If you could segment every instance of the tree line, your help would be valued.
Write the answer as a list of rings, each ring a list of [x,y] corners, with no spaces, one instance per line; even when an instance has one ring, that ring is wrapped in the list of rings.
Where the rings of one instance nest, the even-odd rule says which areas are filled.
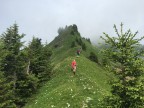
[[[33,38],[31,42],[26,46],[24,46],[24,42],[22,42],[22,38],[26,35],[24,34],[19,34],[18,28],[18,24],[14,24],[8,28],[7,29],[1,36],[0,34],[0,108],[12,108],[21,107],[25,105],[26,102],[27,104],[28,99],[32,94],[36,93],[37,89],[46,81],[50,80],[51,76],[52,68],[50,58],[52,54],[52,53],[49,49],[47,44],[42,44],[41,39],[34,37]]]

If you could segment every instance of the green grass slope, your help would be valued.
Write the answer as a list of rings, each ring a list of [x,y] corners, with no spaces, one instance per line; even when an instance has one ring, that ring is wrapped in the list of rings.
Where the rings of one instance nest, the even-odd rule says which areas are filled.
[[[55,75],[56,75],[52,80],[48,82],[41,88],[36,96],[34,96],[30,103],[29,103],[24,107],[27,108],[69,108],[81,108],[90,107],[94,108],[98,107],[98,102],[103,96],[105,94],[109,93],[109,89],[110,89],[107,83],[109,76],[107,76],[107,72],[103,70],[103,69],[93,62],[92,62],[83,56],[78,57],[78,58],[74,56],[73,57],[71,56],[58,63],[55,67],[55,71],[56,71]],[[70,68],[70,64],[73,59],[76,59],[78,65],[77,68],[76,74],[74,77]]]
[[[92,51],[95,52],[98,57],[97,49],[90,44],[89,42],[84,39],[82,39],[79,33],[75,28],[75,26],[71,26],[67,28],[64,31],[50,43],[49,46],[51,48],[53,53],[52,58],[52,63],[54,66],[52,79],[49,81],[42,87],[39,90],[30,100],[26,105],[24,108],[86,108],[84,107],[93,108],[98,108],[99,106],[99,100],[106,94],[110,93],[110,87],[107,83],[111,75],[99,65],[91,61],[87,58]],[[75,47],[71,48],[71,43],[77,39],[75,38],[81,38],[83,42],[86,46],[86,50],[81,53],[80,57],[76,57],[76,50],[80,47],[81,47],[77,42]],[[77,69],[76,74],[74,77],[71,70],[71,63],[73,59],[76,59],[77,65]]]

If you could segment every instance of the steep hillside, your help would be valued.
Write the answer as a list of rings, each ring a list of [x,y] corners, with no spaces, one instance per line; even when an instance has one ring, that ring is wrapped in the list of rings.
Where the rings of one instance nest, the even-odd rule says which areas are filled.
[[[84,57],[88,57],[90,54],[90,52],[95,52],[97,56],[99,56],[98,51],[98,49],[96,47],[92,46],[92,44],[86,39],[81,37],[80,32],[79,34],[78,29],[76,25],[75,24],[67,27],[66,25],[65,29],[62,29],[58,36],[49,44],[49,46],[51,49],[53,53],[52,60],[54,64],[59,62],[67,57],[71,56],[76,55],[76,53],[77,49],[82,48],[82,53],[86,56]],[[84,45],[86,48],[85,50],[83,47]],[[74,45],[72,48],[72,44],[74,43]]]
[[[94,62],[90,61],[87,57],[88,57],[91,51],[96,52],[97,56],[99,56],[97,52],[97,49],[90,44],[87,40],[83,38],[83,40],[80,35],[80,34],[76,28],[78,28],[74,25],[63,30],[59,36],[54,39],[49,45],[53,52],[52,60],[52,64],[54,65],[53,75],[52,79],[48,82],[39,90],[37,94],[30,99],[30,102],[23,108],[69,108],[84,108],[86,107],[97,108],[99,104],[98,104],[100,99],[102,98],[104,94],[108,94],[110,90],[110,88],[108,84],[107,83],[111,75],[105,70],[100,66]],[[70,65],[73,59],[76,59],[78,66],[77,64],[77,69],[76,74],[77,75],[73,76]],[[76,50],[81,47],[83,46],[77,42],[77,38],[79,41],[81,38],[82,42],[82,43],[86,45],[86,49],[83,49],[81,54],[79,58],[76,55]],[[71,48],[72,42],[75,42],[75,46]]]
[[[95,108],[98,106],[98,100],[101,99],[104,94],[109,93],[109,87],[107,83],[109,76],[107,76],[107,72],[102,69],[98,65],[93,62],[92,62],[83,56],[76,58],[76,60],[78,65],[77,69],[76,76],[73,76],[73,75],[70,68],[70,62],[76,57],[69,57],[58,63],[55,67],[55,75],[53,79],[45,84],[45,86],[41,88],[37,95],[32,99],[33,101],[28,104],[25,108],[49,108],[53,107],[58,108],[64,108],[68,107],[73,108],[81,108],[88,105]]]

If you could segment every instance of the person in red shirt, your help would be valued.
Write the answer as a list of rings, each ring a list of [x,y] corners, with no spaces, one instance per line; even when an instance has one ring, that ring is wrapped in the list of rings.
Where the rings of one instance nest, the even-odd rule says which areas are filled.
[[[74,76],[76,71],[76,66],[77,64],[75,60],[73,60],[71,64],[71,66]]]

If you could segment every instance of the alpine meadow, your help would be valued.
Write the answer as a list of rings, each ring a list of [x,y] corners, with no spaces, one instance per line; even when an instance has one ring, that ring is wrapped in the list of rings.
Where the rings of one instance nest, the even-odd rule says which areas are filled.
[[[41,39],[34,36],[30,42],[26,46],[22,39],[27,34],[19,34],[19,25],[15,23],[8,28],[5,32],[0,35],[0,108],[144,108],[144,56],[144,46],[140,43],[144,38],[142,35],[141,38],[137,38],[138,31],[133,33],[130,29],[124,31],[124,26],[121,22],[119,31],[118,26],[114,25],[115,36],[111,36],[104,32],[102,36],[100,37],[103,41],[99,44],[96,45],[92,43],[90,39],[82,37],[80,33],[76,24],[71,25],[63,27],[59,27],[58,32],[58,36],[56,36],[54,40],[49,43],[43,43]],[[72,64],[73,60],[75,63],[73,68]]]

